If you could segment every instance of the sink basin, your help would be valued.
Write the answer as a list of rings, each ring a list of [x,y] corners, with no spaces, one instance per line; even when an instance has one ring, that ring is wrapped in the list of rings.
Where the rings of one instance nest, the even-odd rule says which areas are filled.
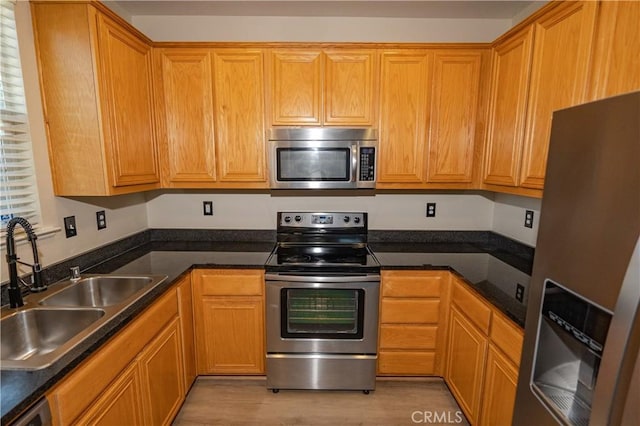
[[[98,276],[81,279],[74,284],[40,301],[40,305],[53,306],[104,307],[119,304],[148,286],[154,282],[153,278],[149,277],[107,276]]]
[[[1,364],[5,367],[17,367],[27,369],[41,368],[48,365],[60,356],[62,352],[67,350],[64,345],[74,339],[79,340],[86,337],[88,329],[105,315],[105,311],[100,309],[57,309],[33,308],[16,312],[1,319],[0,324],[1,333],[0,340]]]
[[[113,325],[112,320],[133,305],[160,284],[166,280],[168,276],[154,275],[128,275],[105,274],[101,275],[86,275],[78,280],[66,280],[50,286],[46,291],[25,296],[25,306],[14,310],[3,307],[0,325],[1,351],[0,370],[36,370],[48,367],[75,348],[88,349],[91,342],[86,339],[104,326]]]

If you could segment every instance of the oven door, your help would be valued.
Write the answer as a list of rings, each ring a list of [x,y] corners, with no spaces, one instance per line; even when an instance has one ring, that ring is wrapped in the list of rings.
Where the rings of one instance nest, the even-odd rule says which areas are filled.
[[[335,276],[310,276],[279,274],[266,274],[266,318],[267,352],[274,353],[376,354],[377,350],[379,295],[380,277],[376,274],[370,274]]]

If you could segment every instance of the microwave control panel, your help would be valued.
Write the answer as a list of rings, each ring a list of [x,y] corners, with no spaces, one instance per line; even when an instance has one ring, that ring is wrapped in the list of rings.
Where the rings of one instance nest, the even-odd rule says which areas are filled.
[[[375,181],[375,147],[361,147],[359,151],[360,151],[359,164],[359,181]]]

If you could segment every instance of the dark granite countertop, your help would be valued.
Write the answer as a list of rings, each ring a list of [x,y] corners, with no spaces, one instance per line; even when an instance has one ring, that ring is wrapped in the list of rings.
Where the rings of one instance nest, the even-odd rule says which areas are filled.
[[[382,269],[402,269],[451,270],[463,279],[472,288],[520,326],[524,328],[524,322],[526,314],[526,295],[530,279],[531,261],[508,253],[504,253],[495,247],[482,246],[470,243],[419,243],[409,244],[387,243],[376,243],[371,245],[374,253],[381,265]],[[518,301],[514,296],[518,283],[524,287],[523,302]]]
[[[274,246],[272,241],[212,241],[205,238],[190,238],[202,233],[189,235],[189,241],[180,241],[170,237],[168,242],[159,240],[171,235],[169,231],[160,231],[150,237],[136,235],[131,247],[110,247],[89,258],[85,255],[52,267],[49,274],[58,280],[63,279],[69,265],[90,263],[90,267],[83,267],[82,274],[117,273],[167,275],[168,279],[64,357],[48,368],[35,371],[17,371],[1,370],[0,375],[0,411],[2,424],[6,424],[39,399],[55,384],[127,324],[192,268],[262,268]],[[504,237],[495,238],[493,234],[476,232],[471,240],[448,233],[430,242],[408,240],[403,243],[389,241],[384,238],[370,238],[370,244],[383,269],[436,269],[451,270],[459,275],[476,290],[519,324],[523,326],[526,307],[513,297],[516,282],[527,288],[533,256],[524,255],[504,241]],[[100,256],[107,257],[106,261],[96,261]],[[450,239],[453,243],[440,241]],[[409,234],[401,234],[402,239]]]

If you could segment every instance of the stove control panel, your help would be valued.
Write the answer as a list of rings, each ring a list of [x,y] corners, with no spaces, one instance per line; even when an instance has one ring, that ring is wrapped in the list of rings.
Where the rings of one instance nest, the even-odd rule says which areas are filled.
[[[366,228],[366,213],[341,212],[327,213],[293,212],[280,212],[278,215],[279,227],[319,228]]]

